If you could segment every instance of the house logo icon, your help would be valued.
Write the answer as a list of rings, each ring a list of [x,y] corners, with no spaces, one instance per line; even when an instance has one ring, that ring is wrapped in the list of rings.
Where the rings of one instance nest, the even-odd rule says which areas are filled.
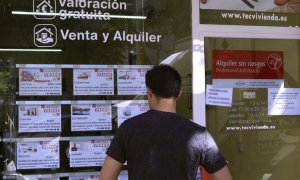
[[[34,27],[34,44],[38,47],[51,47],[55,46],[55,45],[57,41],[57,30],[55,26],[51,24],[39,24]]]
[[[36,14],[34,15],[36,19],[48,19],[50,20],[55,18],[56,8],[56,1],[54,0],[33,0],[33,13],[43,13],[41,14]]]

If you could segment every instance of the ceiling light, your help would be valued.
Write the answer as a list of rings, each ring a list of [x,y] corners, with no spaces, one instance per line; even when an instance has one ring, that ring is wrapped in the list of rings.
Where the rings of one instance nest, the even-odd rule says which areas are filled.
[[[83,14],[79,14],[61,13],[41,13],[35,12],[17,11],[12,11],[12,14],[17,15],[30,15],[47,16],[77,16],[79,15],[83,17],[103,17],[107,18],[108,17],[112,18],[129,19],[147,19],[147,17],[145,16],[135,16],[117,15],[97,15]]]
[[[11,52],[62,52],[62,49],[29,49],[13,48],[0,48],[0,51]]]

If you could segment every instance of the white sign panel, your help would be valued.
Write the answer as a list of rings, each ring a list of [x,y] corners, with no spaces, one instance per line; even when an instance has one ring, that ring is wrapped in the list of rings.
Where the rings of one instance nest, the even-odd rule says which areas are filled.
[[[53,95],[52,96],[62,95],[62,84],[61,69],[59,68],[45,68],[41,69],[37,68],[20,68],[19,71],[19,95],[22,96],[33,96],[31,95],[39,96]]]
[[[300,113],[300,107],[299,109],[300,103],[300,88],[283,88],[277,89],[273,88],[269,88],[268,91],[268,115],[299,115]]]
[[[114,95],[114,80],[113,69],[106,68],[98,69],[88,69],[82,68],[84,69],[73,69],[73,94],[76,95]]]
[[[59,148],[59,144],[58,140],[52,140],[54,141],[50,141],[28,142],[18,142],[17,145],[17,169],[38,169],[51,168],[51,169],[60,167]]]
[[[110,144],[110,140],[108,139],[106,140],[101,140],[81,141],[70,141],[70,147],[69,151],[70,157],[70,167],[82,167],[97,166],[101,166],[103,163],[106,156],[106,152]]]
[[[112,130],[112,112],[111,105],[109,104],[79,104],[75,105],[71,105],[71,130],[74,131],[87,131],[106,130]]]
[[[20,105],[18,114],[19,116],[19,132],[60,132],[61,130],[61,105]]]
[[[127,101],[130,103],[119,103],[118,108],[118,126],[119,126],[126,120],[130,118],[143,113],[149,110],[149,106],[147,102],[145,101]]]
[[[232,88],[213,88],[212,85],[207,85],[206,92],[206,104],[209,105],[222,106],[226,106],[231,107],[232,105]]]
[[[148,69],[143,68],[139,68],[137,69],[119,69],[117,70],[118,88],[118,95],[146,95],[145,75]]]
[[[276,5],[273,0],[255,1],[250,2],[237,0],[232,0],[228,2],[227,2],[223,0],[209,0],[207,1],[209,2],[203,1],[207,3],[201,3],[201,9],[213,9],[232,10],[238,10],[257,11],[269,11],[276,7]],[[254,7],[255,4],[255,9]]]

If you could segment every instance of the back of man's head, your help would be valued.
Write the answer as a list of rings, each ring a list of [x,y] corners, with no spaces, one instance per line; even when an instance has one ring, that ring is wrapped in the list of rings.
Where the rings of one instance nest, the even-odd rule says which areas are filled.
[[[146,86],[150,89],[151,89],[154,94],[158,97],[165,98],[169,98],[174,97],[172,98],[177,98],[180,92],[181,88],[181,78],[178,72],[172,67],[168,65],[164,64],[160,64],[160,65],[155,66],[150,70],[147,71],[146,76]]]

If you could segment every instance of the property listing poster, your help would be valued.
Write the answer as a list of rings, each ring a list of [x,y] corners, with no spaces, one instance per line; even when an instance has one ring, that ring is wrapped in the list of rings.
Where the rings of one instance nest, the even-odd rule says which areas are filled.
[[[99,175],[91,175],[87,176],[82,176],[78,177],[80,176],[74,177],[69,177],[69,180],[98,180],[99,179]]]
[[[117,86],[118,91],[118,95],[146,95],[145,75],[148,69],[143,68],[140,68],[136,69],[119,69],[117,70],[117,74],[118,88]]]
[[[237,50],[213,50],[212,67],[213,88],[278,88],[282,86],[284,82],[284,78],[283,63],[284,65],[283,52],[281,51],[259,51]]]
[[[300,1],[296,0],[289,1],[289,0],[280,1],[274,0],[262,0],[258,1],[254,0],[232,0],[228,1],[220,0],[199,0],[200,4],[200,24],[218,24],[241,25],[250,25],[273,26],[299,26],[300,22],[298,18],[300,13]]]
[[[19,125],[19,132],[60,132],[61,130],[61,105],[20,105],[18,114],[19,120],[18,127]]]
[[[36,68],[20,68],[19,71],[19,95],[22,96],[45,96],[50,95],[54,96],[58,95],[62,95],[62,80],[61,69],[59,68],[46,68],[42,69]]]
[[[78,104],[76,105],[71,105],[71,130],[74,131],[87,131],[106,130],[112,130],[112,109],[110,104]]]
[[[300,107],[299,109],[300,103],[300,88],[273,88],[269,88],[268,91],[268,115],[300,115]]]
[[[76,95],[114,95],[114,76],[113,69],[108,68],[104,68],[90,69],[83,68],[81,69],[73,69],[73,94]]]
[[[97,166],[101,166],[103,163],[106,156],[106,152],[110,144],[110,139],[105,139],[107,140],[100,140],[74,141],[70,141],[70,146],[69,150],[70,158],[70,167],[82,167]]]
[[[131,101],[131,102],[125,105],[121,104],[122,105],[118,105],[117,109],[118,113],[118,126],[119,126],[126,120],[132,117],[143,113],[149,110],[149,106],[148,102],[144,101]]]
[[[60,167],[59,146],[59,142],[58,140],[54,140],[52,141],[48,141],[26,142],[18,142],[17,145],[17,169],[38,169],[51,168],[51,169]]]

